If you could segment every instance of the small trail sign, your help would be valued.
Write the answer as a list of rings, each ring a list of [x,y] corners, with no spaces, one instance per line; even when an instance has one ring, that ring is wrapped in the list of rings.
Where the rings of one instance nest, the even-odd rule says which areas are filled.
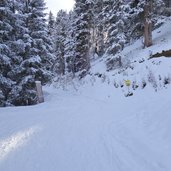
[[[125,84],[128,88],[131,84],[131,81],[129,80],[125,80]]]

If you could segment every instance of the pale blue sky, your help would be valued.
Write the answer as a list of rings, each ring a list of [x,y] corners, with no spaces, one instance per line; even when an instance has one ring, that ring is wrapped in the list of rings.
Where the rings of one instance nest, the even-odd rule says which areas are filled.
[[[71,10],[74,4],[74,0],[45,0],[46,4],[48,8],[48,11],[52,10],[50,11],[52,11],[55,16],[57,12],[61,9],[67,10],[67,11]]]

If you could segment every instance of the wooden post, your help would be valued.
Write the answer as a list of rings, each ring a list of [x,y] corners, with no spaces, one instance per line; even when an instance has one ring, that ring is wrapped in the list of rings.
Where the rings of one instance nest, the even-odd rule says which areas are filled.
[[[37,96],[38,98],[37,103],[43,103],[44,102],[44,98],[42,88],[41,81],[35,81],[36,86]]]

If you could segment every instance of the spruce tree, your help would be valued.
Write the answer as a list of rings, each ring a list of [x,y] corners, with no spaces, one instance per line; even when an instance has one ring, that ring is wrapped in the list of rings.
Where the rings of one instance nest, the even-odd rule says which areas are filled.
[[[64,53],[65,45],[64,46],[65,42],[66,36],[67,22],[67,18],[68,16],[66,12],[62,10],[60,10],[57,15],[55,25],[55,33],[54,38],[55,36],[54,46],[55,56],[55,60],[53,68],[53,71],[59,75],[64,75],[65,73],[65,61],[64,57],[65,51]]]
[[[73,77],[75,73],[74,70],[75,53],[75,34],[76,36],[75,31],[74,22],[76,18],[75,19],[75,14],[72,10],[68,15],[67,25],[66,32],[67,37],[66,38],[64,44],[64,48],[65,48],[64,50],[65,54],[64,52],[65,66],[65,72],[66,74],[70,74],[71,73]]]
[[[127,25],[126,30],[128,30],[128,34],[127,35],[129,39],[130,37],[130,41],[137,39],[143,35],[143,30],[144,32],[143,25],[143,21],[144,21],[143,17],[144,13],[143,15],[143,10],[145,2],[144,0],[141,1],[137,0],[132,0],[129,4],[129,19],[127,23],[125,24]]]
[[[111,10],[110,9],[109,14],[108,21],[109,19],[107,34],[107,53],[110,54],[114,55],[118,52],[122,50],[126,41],[126,36],[124,31],[125,29],[125,22],[127,18],[125,17],[127,16],[125,10],[124,5],[124,1],[122,0],[117,0],[113,2]]]
[[[12,25],[11,26],[11,21],[14,20],[14,14],[11,7],[13,6],[13,5],[10,0],[1,0],[0,3],[0,106],[3,106],[10,105],[9,100],[9,94],[12,88],[12,86],[16,83],[14,82],[13,82],[9,75],[9,73],[13,68],[13,58],[11,50],[9,46],[10,40],[11,42],[11,37],[14,29]]]
[[[42,60],[41,61],[41,63],[42,73],[37,74],[35,78],[43,82],[47,82],[51,77],[51,69],[53,61],[54,56],[52,55],[53,53],[53,44],[51,40],[48,35],[48,31],[45,17],[46,15],[44,11],[46,9],[44,0],[28,0],[28,4],[29,12],[31,15],[28,15],[28,27],[30,35],[32,39],[32,45],[31,54],[34,58]]]
[[[145,35],[144,31],[149,29],[146,28],[150,23],[150,28],[149,33],[150,31],[150,35],[148,37],[151,39],[149,45],[152,44],[152,35],[151,31],[152,31],[160,16],[161,15],[164,13],[164,5],[163,0],[150,1],[144,0],[140,1],[134,0],[130,2],[129,21],[128,23],[127,21],[127,30],[129,30],[129,32],[128,36],[135,40],[136,39],[140,38],[141,36]]]
[[[91,32],[90,34],[91,22],[92,18],[91,17],[91,7],[92,3],[87,0],[76,0],[75,8],[74,10],[76,14],[75,29],[76,34],[75,41],[75,52],[74,71],[79,73],[80,78],[84,77],[88,71],[90,67],[90,38]]]
[[[53,59],[52,48],[52,43],[48,35],[48,31],[44,11],[45,7],[45,3],[41,0],[18,0],[21,4],[17,10],[16,15],[20,16],[23,20],[22,22],[17,21],[16,23],[20,23],[21,28],[19,33],[16,37],[12,44],[14,48],[13,49],[14,54],[21,59],[16,62],[13,70],[9,75],[15,79],[16,85],[12,90],[10,96],[11,94],[12,103],[15,105],[31,105],[37,103],[37,97],[35,89],[35,81],[39,80],[44,84],[51,79],[51,68]]]
[[[35,71],[31,64],[28,68],[28,64],[30,59],[30,51],[31,47],[32,39],[29,34],[28,25],[27,26],[28,17],[25,12],[26,3],[27,2],[19,0],[15,0],[16,4],[13,9],[14,9],[15,13],[15,20],[11,21],[13,24],[14,28],[13,35],[13,39],[10,44],[13,56],[15,59],[15,61],[13,65],[13,69],[9,74],[11,78],[15,81],[15,85],[12,89],[10,93],[10,99],[12,104],[15,105],[28,105],[35,104],[37,101],[36,93],[35,88],[35,81],[32,75]]]
[[[105,21],[104,23],[104,14],[103,12],[104,4],[103,0],[96,0],[94,1],[93,10],[93,28],[92,35],[93,33],[92,38],[93,36],[92,40],[92,44],[94,53],[98,55],[98,56],[102,56],[103,55],[105,50],[104,43],[104,27],[105,29],[104,25]]]
[[[55,29],[55,19],[52,12],[50,10],[48,18],[48,33],[51,37],[52,38],[53,38]]]

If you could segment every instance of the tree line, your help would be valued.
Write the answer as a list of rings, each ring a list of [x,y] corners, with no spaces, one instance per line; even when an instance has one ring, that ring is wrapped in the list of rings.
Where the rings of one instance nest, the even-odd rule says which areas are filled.
[[[171,5],[169,0],[112,0],[108,1],[100,0],[76,0],[74,9],[68,14],[62,10],[58,12],[56,17],[50,12],[48,21],[48,26],[50,30],[55,46],[54,48],[55,52],[55,56],[59,56],[57,57],[54,69],[60,75],[64,75],[70,73],[75,76],[76,75],[81,78],[85,76],[89,71],[90,67],[90,62],[94,56],[111,56],[117,59],[118,53],[122,51],[124,47],[131,43],[142,36],[144,36],[144,47],[152,46],[152,31],[156,26],[158,20],[165,16],[170,16],[171,12],[170,9]],[[109,64],[109,69],[112,68]],[[112,62],[112,66],[114,65]]]

